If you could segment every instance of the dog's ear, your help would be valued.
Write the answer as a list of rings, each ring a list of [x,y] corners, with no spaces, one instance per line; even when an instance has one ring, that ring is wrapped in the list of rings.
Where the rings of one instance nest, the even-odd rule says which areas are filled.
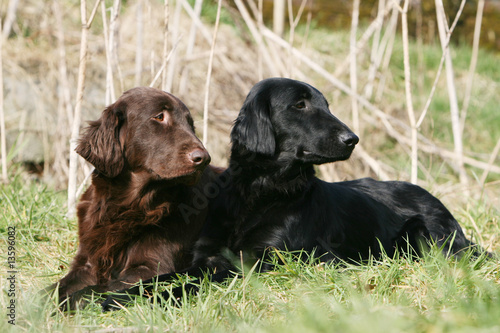
[[[249,151],[267,155],[274,155],[276,147],[275,134],[271,120],[269,99],[262,92],[248,95],[242,107],[233,127],[231,134],[231,141],[235,144],[239,144],[245,146]]]
[[[116,177],[122,170],[124,166],[124,159],[119,137],[120,133],[120,129],[123,124],[124,116],[123,108],[117,103],[107,107],[103,112],[100,118],[96,121],[91,121],[85,131],[80,138],[75,151],[95,167],[101,173],[108,177]]]

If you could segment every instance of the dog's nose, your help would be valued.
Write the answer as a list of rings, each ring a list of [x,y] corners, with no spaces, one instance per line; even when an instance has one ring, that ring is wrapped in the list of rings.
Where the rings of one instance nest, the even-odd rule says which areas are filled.
[[[188,157],[193,164],[196,165],[204,165],[209,163],[211,159],[211,157],[210,156],[206,150],[197,148],[189,153]]]
[[[347,132],[349,133],[344,133],[340,138],[345,145],[349,147],[355,146],[359,141],[359,140],[358,136],[351,132]]]

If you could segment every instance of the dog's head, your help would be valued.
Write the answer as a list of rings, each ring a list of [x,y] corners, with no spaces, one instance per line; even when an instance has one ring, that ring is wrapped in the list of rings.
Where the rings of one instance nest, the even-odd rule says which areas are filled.
[[[284,78],[270,78],[257,83],[250,91],[235,122],[231,135],[233,147],[240,145],[252,152],[277,158],[297,161],[306,164],[320,164],[348,159],[359,139],[347,126],[330,113],[327,101],[317,89],[303,82]]]
[[[152,179],[165,180],[175,179],[187,183],[192,183],[197,180],[210,161],[210,157],[200,141],[195,135],[193,123],[189,110],[179,99],[172,95],[157,89],[144,87],[138,87],[125,92],[116,102],[105,109],[99,119],[91,122],[80,139],[76,151],[96,168],[101,174],[111,178],[115,177],[124,171],[143,172],[150,174]]]

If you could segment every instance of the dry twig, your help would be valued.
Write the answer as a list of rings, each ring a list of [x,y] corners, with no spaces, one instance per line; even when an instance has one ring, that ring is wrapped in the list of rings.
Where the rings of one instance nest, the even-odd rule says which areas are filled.
[[[218,3],[216,19],[213,35],[212,45],[211,48],[209,62],[207,72],[206,84],[205,89],[204,109],[203,116],[203,143],[206,147],[208,138],[208,106],[210,81],[211,77],[213,61],[215,47],[217,35],[219,25],[221,6],[221,0],[218,0]]]
[[[352,113],[352,119],[353,123],[354,131],[360,134],[359,112],[358,108],[358,104],[356,98],[354,97],[357,93],[357,57],[356,38],[359,16],[359,10],[360,0],[354,0],[353,5],[352,17],[350,37],[350,78],[351,90],[353,94],[351,99]]]
[[[416,121],[415,115],[413,107],[411,81],[411,74],[409,52],[408,30],[407,11],[408,13],[409,0],[405,0],[401,13],[402,17],[402,34],[403,44],[404,62],[405,84],[406,104],[411,130],[411,172],[410,181],[414,184],[416,184],[418,179],[418,143]]]
[[[462,108],[460,115],[461,123],[461,130],[463,134],[465,122],[470,101],[473,80],[477,63],[479,46],[481,29],[485,0],[479,0],[477,10],[475,24],[474,32],[472,53],[470,66],[467,79]]]
[[[463,156],[463,145],[457,98],[453,69],[453,65],[448,46],[449,38],[449,28],[447,24],[442,0],[435,0],[436,6],[436,12],[439,34],[443,51],[445,54],[447,81],[450,104],[450,111],[454,141],[457,166],[458,166],[460,182],[464,185],[467,185],[468,181],[467,175],[464,167]],[[466,1],[462,0],[461,6],[459,10],[460,14]]]
[[[68,188],[68,208],[67,217],[72,218],[76,212],[76,194],[77,170],[78,156],[75,150],[79,134],[81,119],[81,111],[83,99],[83,94],[85,86],[85,79],[87,60],[88,36],[90,27],[95,16],[98,7],[101,0],[97,0],[90,16],[87,20],[87,15],[86,0],[81,0],[81,17],[82,25],[80,51],[80,62],[78,74],[78,80],[76,100],[70,143],[70,154]]]

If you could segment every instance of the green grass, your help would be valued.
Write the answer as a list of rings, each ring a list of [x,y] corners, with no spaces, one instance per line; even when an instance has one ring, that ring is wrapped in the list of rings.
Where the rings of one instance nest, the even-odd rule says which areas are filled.
[[[10,326],[4,316],[0,322],[0,331],[60,332],[75,332],[108,328],[133,328],[138,331],[169,331],[308,332],[312,331],[373,332],[494,332],[500,330],[500,264],[497,260],[479,261],[445,259],[435,248],[423,259],[415,261],[404,258],[386,258],[368,265],[351,265],[337,266],[319,263],[311,259],[307,262],[296,261],[290,253],[277,253],[286,262],[275,271],[259,274],[246,267],[245,278],[230,280],[223,284],[202,283],[200,293],[184,300],[178,307],[169,302],[164,306],[152,306],[144,299],[137,300],[135,305],[125,310],[108,313],[101,313],[98,298],[86,308],[69,315],[58,313],[54,300],[41,298],[37,295],[38,291],[61,278],[68,270],[68,265],[77,249],[76,221],[64,219],[65,192],[56,192],[18,173],[9,185],[2,185],[0,195],[1,261],[6,265],[7,259],[6,246],[8,226],[16,226],[16,327]],[[498,213],[480,202],[465,209],[450,206],[467,232],[471,230],[468,216],[473,217],[484,239],[499,238]],[[0,306],[5,310],[11,299],[7,293],[8,286],[4,277],[0,285],[4,291],[0,299]]]

